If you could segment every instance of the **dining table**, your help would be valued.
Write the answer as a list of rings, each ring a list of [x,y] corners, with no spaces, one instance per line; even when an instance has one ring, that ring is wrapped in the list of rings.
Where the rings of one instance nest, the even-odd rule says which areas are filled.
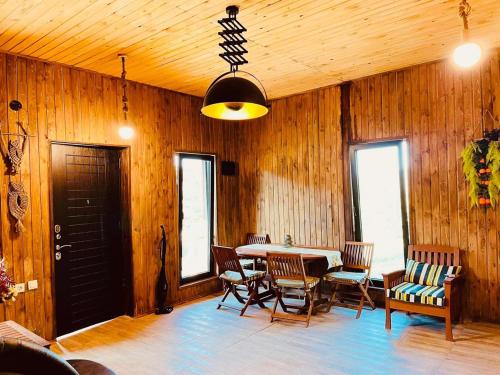
[[[273,244],[258,244],[244,245],[240,246],[235,249],[238,256],[245,259],[258,259],[265,260],[268,252],[277,252],[301,254],[304,261],[306,272],[309,276],[321,277],[329,271],[342,266],[341,252],[336,248],[315,246],[301,245],[286,246],[282,244]],[[271,288],[259,294],[259,298],[264,301],[274,297],[274,293]],[[320,305],[326,302],[326,299],[317,300],[314,305]]]

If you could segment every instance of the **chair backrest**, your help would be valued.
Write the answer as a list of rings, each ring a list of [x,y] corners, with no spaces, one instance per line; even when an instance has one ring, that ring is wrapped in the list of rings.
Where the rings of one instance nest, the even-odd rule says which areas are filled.
[[[267,252],[266,260],[267,258],[268,271],[271,276],[273,283],[275,284],[277,279],[300,280],[304,282],[304,286],[306,286],[306,274],[302,254],[297,254],[278,252]]]
[[[47,349],[30,342],[23,341],[15,339],[0,338],[0,373],[11,374],[41,374],[64,375],[78,375],[78,373],[68,362],[58,355]]]
[[[247,245],[256,244],[267,244],[272,243],[268,234],[264,234],[248,233],[246,239],[246,243]]]
[[[212,247],[212,251],[219,270],[219,275],[227,271],[239,272],[242,276],[243,280],[245,277],[239,259],[236,252],[234,248],[230,247],[217,246],[213,245]]]
[[[374,245],[373,243],[356,242],[352,241],[345,241],[344,249],[341,253],[341,257],[343,264],[343,268],[359,270],[365,271],[370,274],[372,264]]]
[[[420,262],[427,263],[436,265],[459,266],[460,264],[460,251],[458,247],[454,247],[441,245],[408,245],[408,258]]]

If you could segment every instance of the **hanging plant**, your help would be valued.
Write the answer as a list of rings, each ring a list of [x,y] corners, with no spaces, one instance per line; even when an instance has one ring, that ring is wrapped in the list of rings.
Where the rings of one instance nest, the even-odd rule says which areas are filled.
[[[498,140],[498,132],[496,129],[490,132],[485,132],[485,138],[471,142],[461,153],[465,177],[469,184],[469,197],[471,202],[471,206],[493,207],[499,202],[500,184],[500,148]]]
[[[491,141],[489,145],[488,153],[486,157],[488,167],[490,170],[490,180],[488,186],[488,190],[490,197],[492,206],[494,206],[498,203],[498,199],[500,191],[500,146],[498,141]]]
[[[469,197],[471,201],[471,206],[479,206],[479,200],[480,180],[478,172],[477,164],[480,159],[480,153],[479,146],[475,142],[471,142],[462,152],[461,155],[463,163],[463,169],[466,179],[469,184]]]

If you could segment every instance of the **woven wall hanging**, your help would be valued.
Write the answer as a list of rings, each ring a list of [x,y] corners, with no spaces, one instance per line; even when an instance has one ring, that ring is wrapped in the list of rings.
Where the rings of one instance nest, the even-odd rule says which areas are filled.
[[[21,166],[30,135],[27,132],[21,121],[19,121],[19,112],[22,108],[22,104],[18,101],[14,100],[9,103],[9,108],[18,113],[18,121],[16,122],[18,129],[18,133],[0,132],[0,148],[8,169],[9,175],[17,175],[21,170]],[[29,197],[25,190],[21,179],[17,182],[12,181],[9,176],[8,201],[9,212],[16,221],[14,227],[15,233],[20,233],[25,230],[22,221],[27,211],[29,204]]]
[[[20,233],[24,231],[24,227],[22,223],[22,220],[24,217],[28,208],[29,202],[29,198],[27,193],[25,192],[23,184],[20,182],[9,182],[8,199],[9,213],[16,219],[16,223],[14,228],[16,233]]]

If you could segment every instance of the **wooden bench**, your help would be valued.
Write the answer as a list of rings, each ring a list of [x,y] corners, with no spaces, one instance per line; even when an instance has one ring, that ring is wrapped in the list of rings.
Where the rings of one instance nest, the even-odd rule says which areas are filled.
[[[444,289],[444,302],[443,306],[436,306],[428,304],[404,301],[394,298],[388,297],[388,291],[397,286],[405,282],[405,270],[400,270],[383,275],[384,281],[386,312],[386,329],[391,329],[391,314],[393,310],[397,310],[434,316],[445,318],[446,334],[446,339],[453,342],[452,326],[452,322],[454,318],[458,317],[460,310],[461,288],[464,278],[460,275],[446,278],[443,283]],[[408,259],[416,261],[435,265],[460,266],[460,256],[459,249],[455,247],[436,245],[410,245],[408,248]]]

